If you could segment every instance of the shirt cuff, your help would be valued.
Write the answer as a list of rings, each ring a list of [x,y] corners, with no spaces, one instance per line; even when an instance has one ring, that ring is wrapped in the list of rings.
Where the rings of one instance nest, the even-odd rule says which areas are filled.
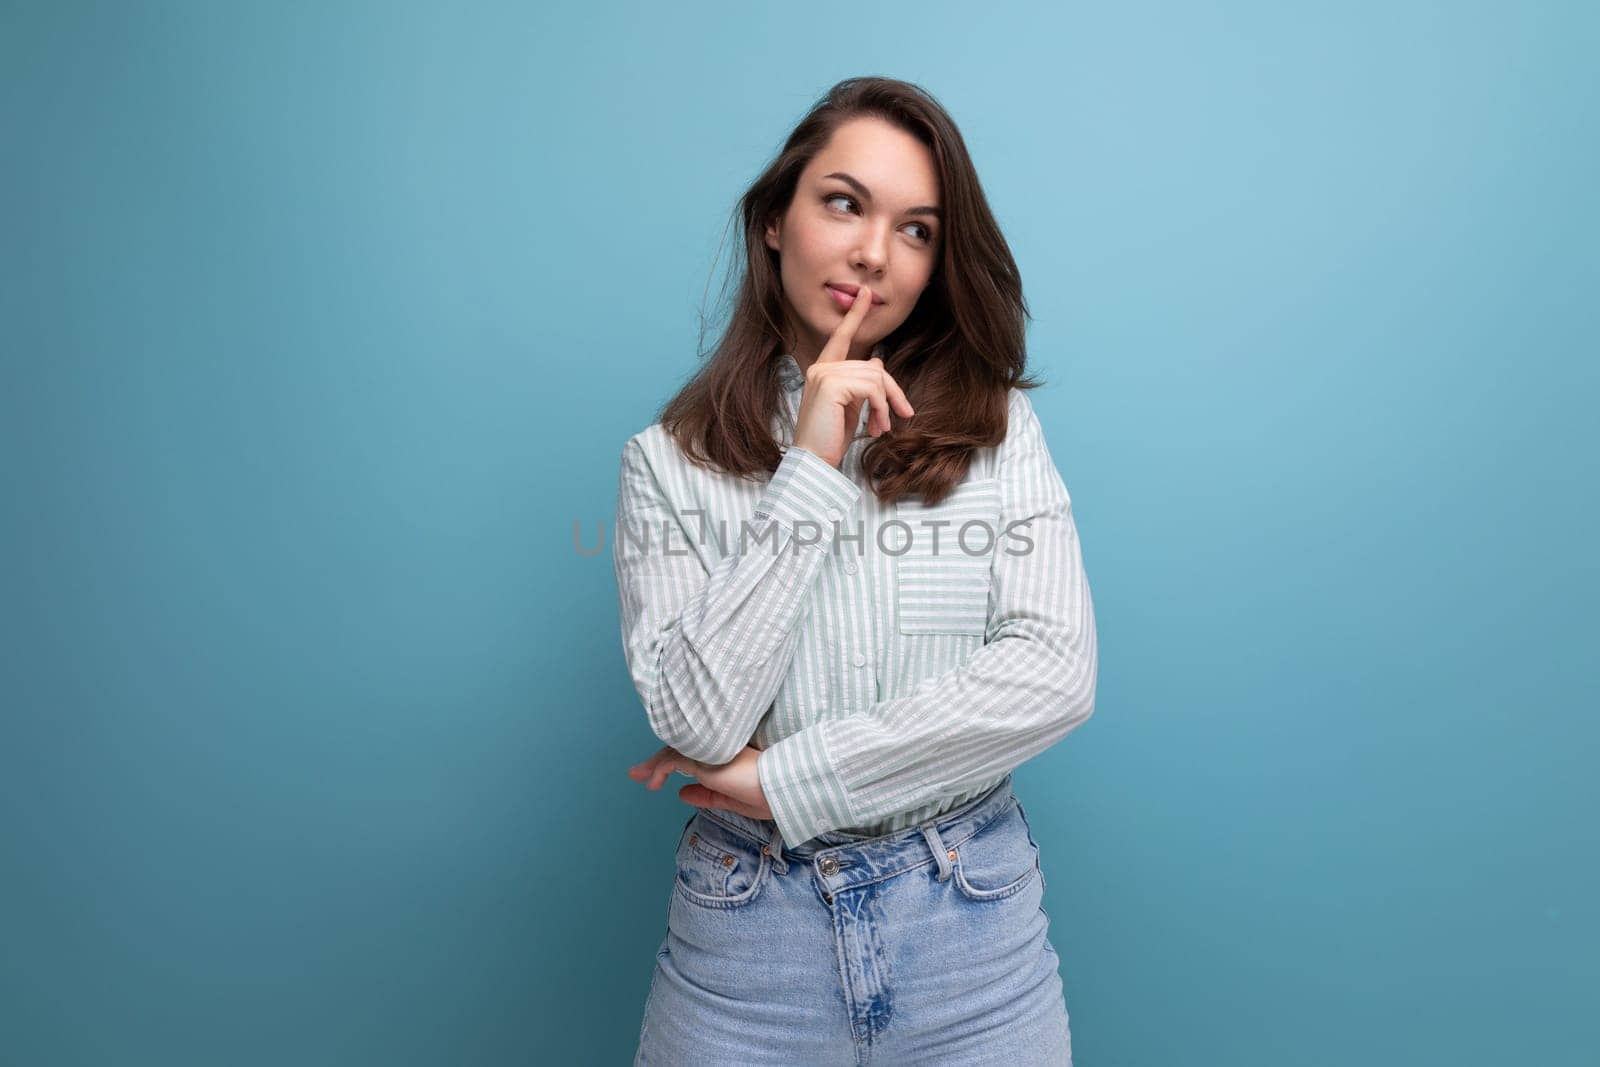
[[[758,777],[768,806],[786,847],[793,848],[824,832],[858,823],[849,808],[846,786],[835,772],[822,736],[821,722],[791,735],[763,750],[757,760]]]
[[[756,519],[771,518],[788,527],[791,534],[796,521],[816,522],[823,532],[832,532],[827,528],[831,522],[842,520],[845,514],[853,513],[863,491],[858,485],[822,458],[806,449],[791,445],[764,490],[755,509]]]

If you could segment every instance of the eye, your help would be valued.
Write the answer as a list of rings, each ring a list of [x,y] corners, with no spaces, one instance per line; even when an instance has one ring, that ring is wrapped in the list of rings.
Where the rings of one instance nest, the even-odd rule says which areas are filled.
[[[826,204],[836,200],[843,200],[850,204],[853,210],[858,207],[853,197],[843,193],[833,193],[825,196],[822,201]],[[924,245],[931,244],[933,240],[932,230],[923,223],[912,223],[921,230],[921,234],[917,239]]]

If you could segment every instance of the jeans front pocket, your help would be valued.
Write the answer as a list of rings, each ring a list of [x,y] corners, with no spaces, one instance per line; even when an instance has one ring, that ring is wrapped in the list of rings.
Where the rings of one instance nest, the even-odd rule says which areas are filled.
[[[1014,799],[1000,813],[970,837],[954,846],[953,880],[959,892],[970,901],[987,902],[1009,898],[1031,885],[1040,874],[1038,850]]]
[[[909,499],[897,505],[897,518],[909,528],[906,550],[895,559],[897,628],[904,635],[935,634],[984,635],[987,627],[993,555],[999,538],[1000,496],[998,479],[990,478],[962,483],[939,504],[928,506]]]
[[[770,860],[763,846],[702,810],[690,819],[677,850],[675,888],[679,896],[693,904],[713,908],[740,907],[752,901],[760,891],[770,866]]]

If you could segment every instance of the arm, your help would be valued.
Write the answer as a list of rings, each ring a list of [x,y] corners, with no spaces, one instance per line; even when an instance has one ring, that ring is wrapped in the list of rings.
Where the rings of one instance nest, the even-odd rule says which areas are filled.
[[[834,522],[855,511],[861,488],[825,461],[806,449],[791,445],[762,494],[746,531],[728,530],[729,553],[710,572],[690,546],[702,527],[700,520],[687,523],[670,498],[636,435],[623,450],[613,556],[620,600],[621,632],[629,670],[656,737],[689,758],[712,764],[728,763],[747,744],[785,678],[800,640],[798,623],[830,547]],[[797,522],[813,521],[822,535],[807,544],[807,527],[795,538]]]
[[[998,460],[1003,510],[992,565],[992,602],[985,643],[959,666],[919,682],[908,694],[877,703],[856,716],[814,724],[763,750],[756,764],[763,791],[785,842],[796,845],[831,829],[865,824],[964,791],[1001,776],[1058,741],[1092,714],[1097,676],[1097,641],[1091,600],[1067,490],[1051,458],[1030,401],[1019,390],[1011,410],[1012,424]]]

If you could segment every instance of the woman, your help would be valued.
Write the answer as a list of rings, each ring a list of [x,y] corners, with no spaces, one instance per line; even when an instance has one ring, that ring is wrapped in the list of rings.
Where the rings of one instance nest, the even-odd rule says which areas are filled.
[[[638,1064],[1070,1064],[1070,1037],[1056,953],[1047,936],[1042,866],[1009,773],[1090,716],[1096,683],[1096,630],[1068,495],[1025,393],[1024,305],[1017,271],[953,121],[922,89],[886,78],[845,80],[807,115],[741,202],[747,268],[729,327],[707,365],[623,451],[614,552],[626,658],[653,732],[668,745],[628,773],[657,790],[674,770],[694,780],[679,795],[696,808],[677,846],[675,886],[639,1038]]]

